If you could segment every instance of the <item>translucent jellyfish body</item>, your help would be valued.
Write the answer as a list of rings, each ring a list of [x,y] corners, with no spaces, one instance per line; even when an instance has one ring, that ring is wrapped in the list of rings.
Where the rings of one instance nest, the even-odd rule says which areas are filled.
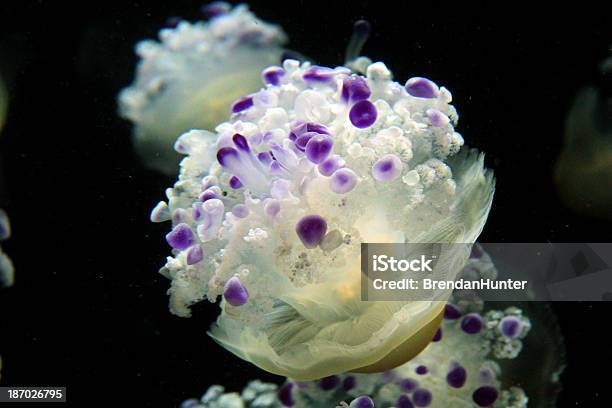
[[[375,374],[359,374],[349,373],[329,376],[317,381],[294,381],[290,379],[280,386],[255,380],[250,382],[241,392],[226,392],[223,386],[211,385],[200,399],[190,399],[183,402],[180,408],[222,408],[239,407],[278,408],[282,407],[313,408],[347,407],[352,408],[388,408],[441,407],[464,408],[493,407],[498,408],[555,407],[558,388],[558,364],[562,350],[558,329],[554,324],[554,318],[544,304],[536,302],[524,304],[527,308],[506,305],[499,309],[468,302],[462,305],[449,304],[439,330],[426,349],[413,360],[393,370]],[[555,365],[545,364],[552,357],[557,361]],[[536,346],[544,341],[547,345],[545,350]]]
[[[173,28],[162,29],[159,34],[159,42],[150,40],[139,42],[135,49],[140,59],[134,83],[119,94],[120,114],[134,123],[134,143],[145,164],[168,174],[175,174],[179,157],[173,149],[174,142],[180,134],[192,128],[211,129],[229,116],[231,103],[240,96],[256,90],[260,87],[260,76],[262,69],[280,60],[286,36],[280,28],[257,19],[248,9],[246,5],[239,5],[232,9],[224,3],[213,3],[206,10],[211,17],[209,21],[192,23],[181,21]]]
[[[173,228],[166,238],[174,251],[161,272],[171,280],[170,309],[177,315],[190,316],[189,306],[204,299],[214,302],[221,296],[221,314],[209,333],[215,340],[236,355],[268,371],[301,380],[316,379],[345,371],[380,371],[395,367],[420,352],[435,334],[449,293],[440,293],[429,301],[367,302],[360,298],[360,243],[365,242],[392,243],[415,242],[473,243],[481,231],[491,204],[494,187],[492,174],[483,168],[483,156],[463,148],[463,138],[452,128],[457,119],[449,91],[424,78],[412,78],[403,86],[391,80],[391,74],[382,62],[369,65],[363,77],[343,67],[333,69],[287,59],[282,66],[265,69],[266,87],[237,101],[231,120],[216,127],[217,143],[206,132],[192,131],[178,138],[177,149],[188,156],[182,161],[179,179],[167,192],[168,202],[160,202],[152,212],[152,221],[172,220]],[[445,251],[433,278],[453,279],[470,255],[462,249]]]
[[[227,403],[232,399],[242,401],[244,406],[313,408],[317,407],[326,408],[340,406],[360,407],[358,399],[367,396],[370,408],[452,407],[457,408],[487,407],[508,408],[526,408],[529,399],[522,388],[502,384],[504,372],[500,365],[500,361],[516,359],[521,352],[524,340],[531,328],[531,323],[518,307],[509,307],[504,310],[490,310],[483,314],[463,311],[455,305],[449,304],[444,320],[436,336],[427,348],[413,360],[393,370],[375,374],[344,374],[328,376],[317,381],[295,381],[289,380],[279,387],[254,381],[239,395],[235,393],[223,393],[223,387],[211,386],[200,401],[191,400],[194,408],[202,406],[224,408],[233,406]],[[256,397],[260,398],[259,405],[253,403]],[[265,405],[263,395],[267,396]]]

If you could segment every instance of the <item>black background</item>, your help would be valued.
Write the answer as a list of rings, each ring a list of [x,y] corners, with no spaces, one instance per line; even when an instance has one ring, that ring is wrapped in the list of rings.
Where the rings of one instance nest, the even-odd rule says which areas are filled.
[[[0,354],[3,358],[2,383],[6,385],[66,385],[71,406],[175,406],[186,397],[198,396],[213,382],[237,391],[251,378],[279,380],[235,358],[208,338],[205,331],[217,312],[217,305],[197,305],[193,319],[181,319],[169,314],[165,292],[168,284],[157,272],[169,251],[163,239],[167,226],[148,223],[149,210],[173,181],[145,169],[131,149],[130,124],[117,117],[116,93],[131,82],[136,62],[132,47],[138,39],[152,38],[170,15],[198,19],[199,2],[93,2],[71,6],[57,2],[4,2],[0,7],[0,70],[9,83],[11,97],[7,124],[0,138],[3,172],[0,205],[10,213],[15,235],[3,245],[18,269],[14,288],[0,292]],[[610,223],[578,217],[560,205],[552,181],[552,167],[560,149],[564,117],[575,93],[582,85],[596,80],[596,65],[605,57],[612,38],[606,13],[586,4],[538,11],[531,7],[464,10],[369,1],[311,3],[255,1],[251,8],[262,18],[282,25],[291,39],[290,46],[326,65],[340,65],[354,19],[367,18],[375,30],[364,51],[374,60],[384,60],[399,82],[420,74],[450,88],[461,117],[458,128],[469,144],[487,152],[487,164],[495,170],[498,182],[493,209],[481,240],[491,242],[610,242]],[[604,407],[612,353],[605,332],[610,310],[608,304],[555,304],[568,350],[568,366],[562,378],[565,384],[559,407]]]

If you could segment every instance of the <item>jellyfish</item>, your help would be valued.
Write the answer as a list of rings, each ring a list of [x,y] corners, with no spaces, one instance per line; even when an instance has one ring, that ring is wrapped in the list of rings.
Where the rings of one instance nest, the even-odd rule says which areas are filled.
[[[232,9],[228,3],[214,2],[202,9],[209,20],[194,23],[179,21],[174,28],[163,28],[159,34],[159,41],[147,40],[139,42],[135,48],[140,60],[134,82],[119,93],[119,105],[120,115],[134,123],[133,135],[135,147],[143,159],[144,164],[167,174],[175,175],[179,157],[172,147],[178,135],[192,128],[213,129],[215,125],[227,117],[231,103],[240,96],[259,89],[261,69],[279,61],[283,52],[282,46],[286,41],[286,36],[280,27],[264,22],[251,13],[246,5],[238,5]]]
[[[612,55],[604,61],[600,67],[602,86],[587,86],[580,90],[568,114],[565,125],[564,146],[556,164],[555,173],[555,181],[561,198],[567,206],[580,213],[591,216],[612,220],[612,191],[606,187],[612,185],[612,97],[610,93],[610,86],[612,75]]]
[[[564,365],[563,357],[564,349],[556,319],[548,306],[540,302],[520,302],[509,304],[486,302],[476,296],[465,296],[455,291],[444,310],[444,318],[428,346],[412,360],[394,369],[381,373],[345,373],[328,376],[316,381],[297,381],[288,378],[281,385],[253,380],[240,392],[227,392],[222,385],[211,385],[200,399],[191,398],[182,402],[181,408],[227,408],[236,406],[254,408],[306,407],[377,408],[451,407],[546,408],[555,406],[560,387],[559,375]],[[495,280],[497,272],[491,258],[485,253],[472,254],[464,268],[462,275],[475,274]]]
[[[13,285],[14,279],[14,269],[13,264],[10,258],[3,252],[0,246],[0,287],[9,287]],[[6,240],[10,237],[11,233],[11,229],[9,219],[5,211],[0,208],[0,241]]]
[[[185,155],[178,180],[166,193],[168,199],[157,204],[150,215],[153,222],[172,221],[172,229],[165,237],[173,252],[160,272],[170,280],[170,311],[179,316],[191,316],[190,306],[201,301],[220,302],[221,312],[208,334],[227,350],[267,371],[299,380],[315,380],[344,371],[377,372],[396,367],[420,352],[435,334],[450,293],[444,290],[427,301],[366,302],[360,298],[360,244],[364,242],[393,243],[418,242],[473,243],[482,230],[491,205],[494,188],[493,174],[483,167],[483,154],[463,147],[463,137],[453,129],[458,117],[449,91],[426,78],[412,77],[403,86],[391,79],[391,73],[382,61],[368,65],[363,76],[345,67],[328,68],[290,59],[264,70],[265,88],[236,100],[230,120],[217,126],[214,133],[194,129],[178,138],[175,149]],[[440,255],[445,260],[433,271],[433,279],[453,279],[468,259],[469,247],[454,245]]]

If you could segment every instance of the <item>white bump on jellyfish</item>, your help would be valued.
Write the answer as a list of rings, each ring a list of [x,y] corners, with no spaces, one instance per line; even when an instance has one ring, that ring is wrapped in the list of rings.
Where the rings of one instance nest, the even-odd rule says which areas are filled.
[[[13,285],[14,281],[14,269],[13,264],[10,258],[3,252],[0,246],[0,287],[9,287]],[[0,208],[0,242],[10,238],[11,233],[11,229],[9,219],[5,211]]]
[[[136,44],[136,52],[140,58],[134,82],[119,93],[119,104],[120,114],[134,123],[134,143],[145,164],[167,174],[176,174],[176,166],[179,160],[172,147],[178,135],[192,128],[212,130],[230,114],[230,105],[239,98],[260,88],[260,77],[262,69],[280,60],[283,51],[282,46],[286,41],[286,36],[280,27],[263,22],[250,12],[246,5],[238,5],[226,13],[213,17],[210,21],[191,23],[183,20],[174,28],[161,29],[158,41],[146,40]]]
[[[187,151],[177,183],[167,191],[168,204],[175,225],[185,223],[200,234],[203,259],[195,265],[187,262],[189,249],[174,251],[161,273],[173,280],[169,291],[171,312],[181,316],[190,316],[190,305],[205,299],[214,302],[221,297],[226,282],[243,268],[251,272],[239,280],[249,292],[249,302],[237,307],[221,301],[221,313],[209,335],[236,355],[268,371],[298,379],[315,379],[346,371],[378,371],[399,365],[425,347],[435,332],[448,292],[442,292],[431,301],[365,302],[360,299],[360,242],[474,242],[486,221],[494,189],[493,175],[483,168],[483,156],[467,149],[457,154],[464,140],[455,136],[453,126],[434,127],[426,113],[430,108],[450,117],[454,111],[444,91],[434,98],[413,98],[395,81],[383,63],[375,63],[366,69],[368,75],[357,81],[346,80],[353,74],[345,68],[330,69],[286,59],[281,82],[249,96],[253,99],[277,100],[275,108],[255,102],[235,113],[230,120],[217,126],[217,161],[207,168]],[[203,191],[209,187],[212,176],[222,194],[212,200],[224,203],[222,218],[193,215],[193,208],[209,198]],[[442,253],[453,261],[434,271],[434,278],[453,279],[468,258],[466,246],[462,251]],[[390,154],[400,163],[397,176],[383,182],[372,177],[372,168],[377,161]],[[358,181],[352,188],[331,190],[330,179],[338,168],[349,169]],[[377,109],[377,120],[369,123],[355,111],[359,129],[348,116],[353,104],[369,100],[367,116]],[[329,138],[333,150],[328,152],[329,142],[305,152],[308,141]],[[297,224],[307,217],[325,220],[327,233],[310,223]],[[336,162],[332,170],[319,160],[327,155]],[[231,211],[237,204],[247,208],[239,218]],[[196,137],[192,143],[193,150],[203,140]],[[267,120],[272,114],[282,119]],[[362,92],[364,83],[371,92]]]

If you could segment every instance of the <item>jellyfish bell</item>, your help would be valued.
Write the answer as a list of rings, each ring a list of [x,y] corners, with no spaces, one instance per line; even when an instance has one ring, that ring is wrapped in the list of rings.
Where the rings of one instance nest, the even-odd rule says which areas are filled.
[[[232,9],[225,3],[216,2],[205,8],[205,15],[209,17],[209,21],[192,23],[185,21],[176,22],[175,27],[162,29],[159,34],[159,41],[147,40],[139,42],[135,48],[140,59],[134,82],[119,94],[119,113],[134,124],[134,144],[146,165],[168,174],[175,174],[179,158],[173,147],[177,136],[190,129],[204,129],[213,130],[215,125],[224,120],[230,112],[231,104],[240,97],[258,89],[263,68],[277,63],[283,51],[282,46],[286,41],[286,36],[280,27],[261,21],[244,5],[238,5]]]
[[[422,78],[407,81],[407,87],[392,81],[390,72],[382,62],[367,65],[364,77],[345,67],[328,68],[286,59],[275,82],[250,95],[251,103],[242,103],[229,120],[216,127],[215,158],[207,173],[188,151],[203,151],[197,138],[190,141],[176,186],[167,190],[168,202],[158,204],[151,219],[173,221],[169,242],[174,252],[160,272],[171,280],[170,311],[180,316],[190,316],[190,306],[205,299],[220,302],[221,312],[209,335],[231,352],[269,372],[308,381],[347,371],[380,371],[397,366],[421,351],[434,336],[450,292],[438,291],[429,300],[361,301],[360,243],[473,243],[481,232],[490,208],[494,189],[493,175],[483,167],[483,155],[463,147],[463,139],[453,128],[458,118],[448,90]],[[469,258],[469,246],[447,245],[431,278],[452,280]],[[194,263],[192,251],[203,254]]]

